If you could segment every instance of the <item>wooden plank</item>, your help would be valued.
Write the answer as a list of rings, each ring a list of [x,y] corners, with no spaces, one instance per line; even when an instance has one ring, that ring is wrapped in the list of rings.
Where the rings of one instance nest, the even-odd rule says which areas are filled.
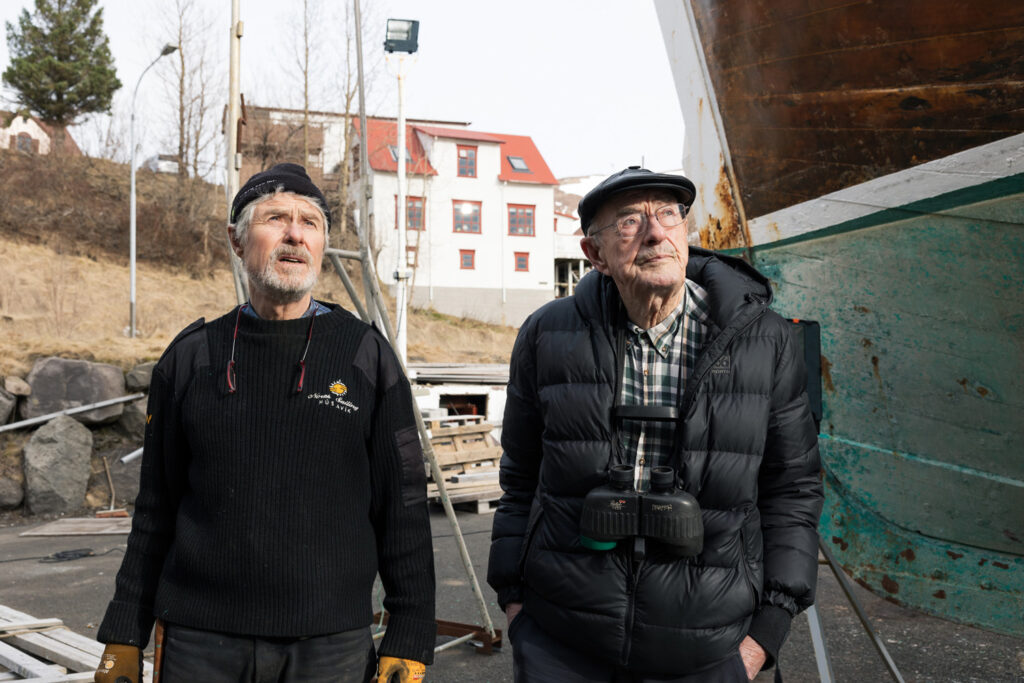
[[[43,619],[31,620],[15,621],[8,622],[4,621],[0,622],[0,632],[10,632],[29,629],[37,629],[58,626],[63,626],[62,620],[58,619]]]
[[[39,678],[34,678],[28,679],[29,683],[70,683],[82,681],[93,681],[95,672],[83,672],[79,673],[74,673],[55,676],[50,676]]]
[[[79,634],[66,628],[63,628],[45,632],[47,637],[77,648],[85,653],[93,655],[98,659],[102,654],[104,645],[91,638]],[[34,617],[0,604],[0,629],[3,625],[17,621],[29,621]]]
[[[59,666],[45,664],[7,643],[0,641],[0,664],[14,672],[26,678],[53,677],[66,673],[65,669]]]
[[[35,650],[42,656],[50,657],[47,651],[62,660],[52,660],[69,669],[82,671],[84,678],[74,678],[65,680],[90,680],[91,673],[96,667],[104,650],[104,644],[65,628],[60,628],[44,632],[4,638],[4,640],[31,652]],[[32,616],[0,604],[0,629],[13,622],[23,622],[35,620]],[[151,680],[152,664],[146,660],[144,664],[144,680]],[[38,683],[36,678],[32,683]]]
[[[48,523],[21,533],[20,536],[56,536],[79,535],[126,535],[130,533],[131,527],[131,518],[65,518]]]
[[[431,439],[456,435],[473,434],[481,433],[488,434],[493,430],[493,425],[486,423],[474,424],[452,427],[441,427],[431,432]]]
[[[435,450],[435,456],[439,464],[442,468],[445,466],[473,462],[480,462],[492,460],[496,462],[500,460],[503,450],[500,446],[494,447],[464,451],[454,453],[437,453]]]
[[[70,671],[94,671],[99,662],[99,657],[58,641],[43,633],[31,633],[6,637],[5,641],[25,652],[50,661]]]

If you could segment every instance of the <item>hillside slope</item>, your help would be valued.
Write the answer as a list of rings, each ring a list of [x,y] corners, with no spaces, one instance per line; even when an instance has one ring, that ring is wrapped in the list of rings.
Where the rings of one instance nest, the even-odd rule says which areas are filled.
[[[221,189],[201,182],[191,189],[204,200],[192,206],[180,201],[176,177],[139,173],[139,201],[137,287],[137,337],[129,340],[128,199],[128,171],[123,165],[96,159],[55,160],[0,151],[0,288],[0,374],[27,374],[35,358],[51,355],[108,362],[127,369],[139,362],[156,358],[179,330],[198,317],[215,318],[236,304],[226,253]],[[408,342],[410,361],[453,362],[507,362],[517,330],[446,316],[429,311],[410,312]],[[339,278],[328,264],[313,295],[355,311]],[[347,249],[356,249],[353,235],[331,237]]]

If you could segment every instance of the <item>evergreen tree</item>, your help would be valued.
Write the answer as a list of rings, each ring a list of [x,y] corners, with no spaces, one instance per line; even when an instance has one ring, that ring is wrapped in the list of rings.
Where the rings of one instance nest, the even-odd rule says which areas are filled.
[[[107,37],[103,30],[102,8],[96,10],[97,0],[35,0],[35,13],[23,10],[16,26],[7,21],[6,27],[11,63],[2,76],[3,82],[17,91],[17,102],[53,128],[57,151],[63,146],[66,127],[75,123],[83,116],[93,113],[110,111],[113,93],[122,85],[116,75]]]

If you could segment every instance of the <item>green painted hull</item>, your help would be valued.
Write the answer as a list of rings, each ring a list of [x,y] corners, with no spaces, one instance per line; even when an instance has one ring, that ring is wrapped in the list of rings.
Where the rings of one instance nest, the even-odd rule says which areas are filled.
[[[1024,176],[1018,175],[978,186],[752,250],[754,264],[771,279],[776,292],[774,308],[787,317],[817,320],[821,324],[824,397],[821,449],[827,472],[827,499],[820,532],[842,564],[863,585],[892,600],[954,620],[1024,637]]]

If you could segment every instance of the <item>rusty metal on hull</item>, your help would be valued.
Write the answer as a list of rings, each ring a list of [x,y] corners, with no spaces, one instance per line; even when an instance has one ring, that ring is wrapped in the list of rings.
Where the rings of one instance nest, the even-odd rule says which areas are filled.
[[[748,219],[881,176],[1024,131],[1024,1],[994,0],[981,6],[959,0],[907,0],[903,3],[835,0],[778,0],[771,3],[752,3],[745,0],[692,0],[692,5]]]

